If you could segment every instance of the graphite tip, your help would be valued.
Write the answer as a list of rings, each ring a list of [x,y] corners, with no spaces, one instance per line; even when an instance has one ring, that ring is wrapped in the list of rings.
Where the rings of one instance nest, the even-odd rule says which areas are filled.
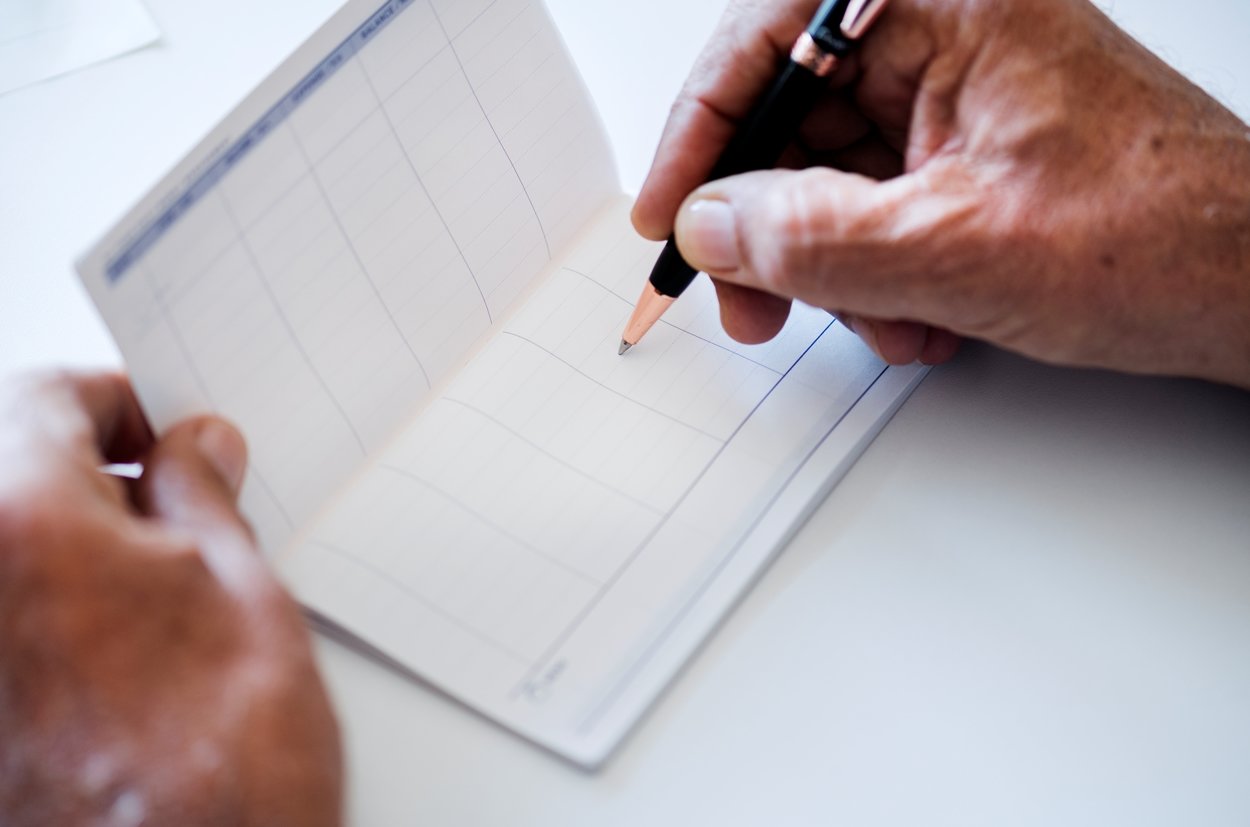
[[[618,351],[618,355],[623,355],[631,349],[633,345],[629,343],[622,339]]]

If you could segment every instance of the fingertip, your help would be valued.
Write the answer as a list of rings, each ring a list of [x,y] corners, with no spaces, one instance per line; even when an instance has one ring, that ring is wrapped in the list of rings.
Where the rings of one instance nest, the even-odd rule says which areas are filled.
[[[196,524],[225,510],[232,510],[236,505],[247,467],[247,448],[243,437],[233,425],[217,417],[203,416],[179,423],[161,437],[145,460],[143,474],[139,482],[136,503],[144,514],[167,519],[177,523]]]
[[[651,166],[634,206],[631,218],[638,233],[651,240],[666,240],[673,232],[679,207],[689,194],[707,180],[721,152],[736,132],[736,122],[710,107],[696,95],[686,91],[674,104]]]
[[[37,432],[75,449],[88,451],[96,464],[133,462],[151,448],[154,440],[142,409],[126,375],[117,371],[93,372],[71,371],[25,373],[6,383],[0,398],[0,407],[22,415],[15,418],[32,432]]]
[[[913,322],[899,321],[887,321],[856,318],[853,323],[853,329],[877,354],[886,363],[893,366],[901,366],[913,364],[920,358],[925,345],[927,334],[925,325]]]
[[[718,275],[730,275],[742,267],[742,257],[737,214],[732,204],[727,201],[704,196],[705,189],[692,194],[681,207],[677,218],[674,236],[684,258],[697,270]]]
[[[715,281],[720,307],[722,326],[727,334],[737,342],[748,345],[762,344],[774,338],[782,329],[788,319],[792,304],[789,300],[756,290],[720,281]]]
[[[931,366],[943,364],[952,360],[957,354],[962,343],[962,338],[956,334],[940,328],[929,328],[926,341],[919,360],[923,364]]]
[[[640,196],[634,203],[630,216],[632,225],[638,234],[649,241],[665,241],[671,233],[671,227],[658,217],[654,208]]]
[[[195,441],[200,453],[216,472],[224,484],[237,496],[242,487],[247,470],[248,452],[245,440],[241,432],[230,423],[217,417],[205,417],[192,424],[196,431]]]
[[[246,470],[246,446],[241,434],[231,425],[216,417],[202,417],[179,423],[159,439],[144,464],[144,471],[135,490],[135,505],[143,517],[183,548],[193,546],[216,576],[230,590],[242,593],[252,590],[273,588],[258,554],[256,534],[239,510],[239,490]]]

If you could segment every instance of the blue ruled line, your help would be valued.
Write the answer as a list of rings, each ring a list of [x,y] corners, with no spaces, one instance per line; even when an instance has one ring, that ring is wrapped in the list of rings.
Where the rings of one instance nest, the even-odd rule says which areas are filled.
[[[289,118],[308,98],[415,0],[387,0],[384,4],[285,95],[236,141],[227,147],[222,155],[206,169],[157,217],[141,229],[125,248],[107,263],[105,270],[108,281],[115,284],[151,249],[154,244],[225,177],[238,163],[268,135]]]

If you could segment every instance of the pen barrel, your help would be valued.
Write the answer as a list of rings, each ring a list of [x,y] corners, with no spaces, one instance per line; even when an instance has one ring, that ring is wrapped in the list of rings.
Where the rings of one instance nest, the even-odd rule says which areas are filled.
[[[679,251],[674,237],[670,237],[657,260],[650,277],[650,283],[661,295],[673,298],[678,298],[697,276],[699,271],[686,262]]]
[[[774,167],[797,133],[802,122],[823,90],[827,88],[827,80],[791,60],[782,73],[756,105],[713,169],[708,180],[714,181],[735,175]],[[670,238],[654,267],[650,279],[652,285],[661,295],[676,298],[697,278],[698,271],[686,262],[679,252],[674,238]]]
[[[797,134],[802,123],[823,91],[827,88],[829,80],[790,60],[784,71],[749,114],[714,168],[709,178],[713,181],[739,174],[773,168]]]

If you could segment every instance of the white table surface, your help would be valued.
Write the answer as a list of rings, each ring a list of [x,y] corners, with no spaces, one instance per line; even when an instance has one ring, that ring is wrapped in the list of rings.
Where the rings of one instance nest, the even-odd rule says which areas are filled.
[[[1250,820],[1250,394],[1201,384],[1046,368],[984,347],[969,347],[955,363],[934,373],[604,772],[591,777],[543,754],[433,693],[327,641],[318,647],[344,726],[350,757],[352,822],[359,825],[927,824],[1230,825]],[[150,0],[165,37],[161,46],[0,99],[0,374],[29,366],[115,364],[118,356],[73,275],[69,262],[338,4],[333,0],[216,1]],[[638,186],[672,94],[718,13],[722,0],[550,1],[616,142],[626,185]],[[1239,0],[1117,0],[1114,16],[1244,116],[1250,114],[1250,7]]]

